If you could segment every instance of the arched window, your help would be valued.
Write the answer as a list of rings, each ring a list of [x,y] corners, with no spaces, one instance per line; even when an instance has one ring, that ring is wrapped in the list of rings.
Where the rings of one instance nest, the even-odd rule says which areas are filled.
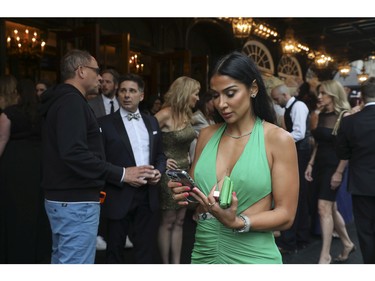
[[[300,65],[298,61],[295,57],[291,56],[283,55],[280,60],[278,66],[278,76],[286,80],[288,78],[298,78],[303,79],[302,71]]]
[[[258,41],[252,40],[248,40],[243,47],[242,52],[246,54],[248,56],[252,58],[257,65],[260,71],[264,74],[268,74],[273,75],[274,73],[274,65],[272,57],[267,47],[263,44]]]

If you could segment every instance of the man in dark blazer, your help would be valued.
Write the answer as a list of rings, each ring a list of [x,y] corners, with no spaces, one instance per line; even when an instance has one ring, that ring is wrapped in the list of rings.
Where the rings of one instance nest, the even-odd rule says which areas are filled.
[[[154,169],[154,177],[148,178],[146,185],[140,185],[136,182],[124,183],[122,189],[108,182],[105,187],[106,197],[102,210],[103,215],[107,220],[107,244],[106,257],[107,263],[122,263],[124,247],[130,226],[132,230],[132,240],[134,247],[135,263],[155,263],[157,255],[157,240],[159,201],[159,181],[166,168],[166,157],[162,149],[162,140],[160,128],[156,119],[152,116],[140,113],[138,107],[144,96],[144,82],[140,76],[133,74],[128,74],[120,78],[117,94],[121,109],[113,114],[98,119],[102,131],[107,161],[123,165],[126,169],[126,173],[138,172],[142,165],[152,165]]]
[[[291,228],[280,232],[280,236],[276,238],[276,243],[281,253],[284,254],[293,253],[306,247],[310,243],[309,222],[308,197],[308,189],[307,182],[304,176],[304,172],[307,166],[311,154],[310,141],[309,118],[309,110],[305,103],[297,99],[293,96],[296,90],[281,83],[272,89],[270,94],[275,104],[279,105],[281,108],[285,108],[284,119],[285,129],[290,132],[296,144],[298,158],[299,176],[299,187],[298,206],[294,222]]]
[[[118,88],[119,74],[116,70],[109,68],[102,71],[101,74],[102,78],[100,88],[100,94],[91,99],[88,100],[88,104],[93,110],[96,117],[99,118],[113,113],[119,109],[119,104],[116,96],[117,88]],[[106,236],[105,238],[106,230],[106,222],[101,213],[100,217],[96,248],[98,250],[106,250]]]
[[[353,114],[342,119],[340,128],[337,137],[337,152],[340,159],[349,159],[349,177],[348,190],[352,195],[353,213],[364,264],[375,264],[375,77],[370,77],[361,87],[361,91],[364,107],[360,112]]]
[[[119,109],[119,105],[118,101],[116,97],[116,92],[118,87],[118,83],[119,75],[117,71],[113,69],[106,69],[101,72],[102,79],[101,80],[100,94],[93,98],[88,101],[88,103],[93,110],[97,118],[113,113]]]

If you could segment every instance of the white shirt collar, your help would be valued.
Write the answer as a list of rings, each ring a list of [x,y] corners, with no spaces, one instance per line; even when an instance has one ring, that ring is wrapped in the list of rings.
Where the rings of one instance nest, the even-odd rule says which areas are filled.
[[[122,118],[126,117],[130,112],[121,107],[120,108],[120,113]],[[139,110],[137,107],[137,110],[133,113],[136,114],[134,113],[139,113],[141,115]]]
[[[112,99],[111,99],[106,96],[102,94],[102,99],[103,97],[104,102],[108,102],[109,104],[110,101],[114,101],[115,103],[116,97],[115,95]]]
[[[285,107],[285,108],[289,108],[292,103],[293,103],[296,98],[294,96],[290,98]]]

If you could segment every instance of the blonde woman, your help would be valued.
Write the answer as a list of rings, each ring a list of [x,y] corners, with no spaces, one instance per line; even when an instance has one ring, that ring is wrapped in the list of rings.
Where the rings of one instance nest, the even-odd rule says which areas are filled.
[[[200,83],[192,78],[182,76],[175,80],[164,97],[165,102],[162,108],[155,116],[159,123],[162,132],[164,153],[168,157],[166,169],[180,169],[188,171],[190,167],[189,152],[190,143],[197,137],[195,131],[191,124],[192,114],[192,110],[199,99]],[[159,229],[159,238],[158,238],[161,257],[163,263],[172,263],[176,264],[180,263],[180,259],[183,233],[183,226],[186,209],[178,205],[174,200],[170,188],[167,187],[168,179],[164,173],[161,182],[161,208],[162,212],[161,223]]]
[[[318,193],[318,210],[322,232],[322,247],[319,260],[319,263],[331,263],[332,259],[330,253],[333,229],[336,230],[342,242],[344,247],[341,254],[334,260],[338,262],[344,262],[348,260],[350,254],[355,250],[355,246],[348,235],[343,218],[337,209],[336,198],[337,192],[342,182],[344,170],[348,160],[339,160],[335,151],[335,136],[333,133],[334,128],[341,113],[345,110],[350,110],[350,106],[344,88],[339,82],[332,80],[322,81],[319,89],[318,100],[322,107],[321,113],[319,115],[317,127],[311,131],[315,141],[315,146],[307,168],[305,172],[305,176],[306,180],[313,183],[313,187],[317,189]]]

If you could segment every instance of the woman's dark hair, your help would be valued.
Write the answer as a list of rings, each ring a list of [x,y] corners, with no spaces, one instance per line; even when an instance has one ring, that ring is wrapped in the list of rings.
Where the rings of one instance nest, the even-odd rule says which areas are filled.
[[[49,81],[45,79],[40,79],[42,80],[38,80],[35,84],[35,85],[40,84],[44,84],[46,87],[46,89],[50,89],[48,88],[52,87],[52,83]]]
[[[160,101],[160,108],[162,104],[163,103],[162,98],[157,95],[153,95],[149,97],[146,102],[147,102],[147,108],[151,113],[151,111],[153,107],[155,102],[158,100]]]
[[[28,116],[29,116],[31,123],[33,126],[39,122],[39,118],[38,109],[39,104],[38,99],[36,94],[35,96],[35,83],[30,79],[20,79],[17,85],[17,91],[19,95],[18,107]]]
[[[252,59],[246,55],[237,51],[228,54],[219,60],[211,73],[211,77],[216,74],[221,75],[225,75],[230,77],[244,84],[249,89],[252,85],[253,81],[255,80],[258,86],[258,92],[255,98],[251,98],[252,107],[255,115],[260,118],[266,121],[271,123],[276,124],[276,115],[273,107],[271,98],[268,96],[263,80],[259,71],[256,65]]]
[[[209,115],[209,111],[208,113],[206,105],[209,101],[211,101],[213,97],[212,98],[212,93],[209,91],[205,93],[204,92],[201,96],[200,94],[200,99],[198,100],[194,109],[194,111],[199,110],[207,117]]]
[[[309,112],[311,112],[317,109],[317,105],[318,101],[317,95],[312,91],[310,89],[310,85],[306,82],[305,82],[299,87],[298,91],[298,95],[296,98],[299,100],[303,101],[307,106],[309,110]]]

